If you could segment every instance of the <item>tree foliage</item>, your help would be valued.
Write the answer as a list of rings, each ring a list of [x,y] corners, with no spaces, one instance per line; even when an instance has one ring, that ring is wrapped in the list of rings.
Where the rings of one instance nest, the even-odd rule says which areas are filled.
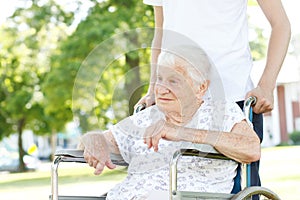
[[[80,23],[74,33],[61,43],[59,50],[52,58],[51,63],[52,69],[48,75],[44,86],[46,95],[54,99],[50,102],[55,102],[59,105],[64,105],[66,110],[69,112],[73,111],[76,116],[80,119],[81,129],[86,130],[93,128],[99,128],[103,129],[109,123],[114,123],[117,119],[126,116],[133,111],[128,111],[124,113],[128,108],[133,108],[133,103],[129,106],[126,97],[130,91],[134,90],[139,83],[140,72],[136,67],[149,58],[149,50],[144,50],[127,53],[114,60],[103,74],[99,74],[100,82],[92,80],[88,77],[83,79],[84,90],[82,91],[78,88],[74,88],[74,84],[80,68],[87,62],[93,67],[93,73],[99,73],[101,67],[105,67],[104,62],[105,58],[98,57],[94,58],[89,57],[89,61],[85,61],[90,54],[95,52],[97,47],[107,41],[116,34],[122,34],[136,28],[153,26],[153,17],[152,8],[144,5],[141,1],[133,0],[124,2],[110,0],[112,1],[104,1],[100,3],[94,0],[94,5],[89,11],[87,18]],[[91,104],[85,105],[84,100],[78,101],[72,97],[73,93],[80,93],[84,98],[86,91],[96,86],[94,84],[99,84],[95,93],[94,100]],[[118,90],[118,99],[113,100],[117,82],[125,76],[125,88]],[[122,106],[118,106],[118,110],[124,110],[116,116],[109,116],[108,114],[111,110],[113,101]],[[125,75],[131,68],[135,68],[135,77],[131,79]],[[114,49],[108,48],[106,54],[113,54]],[[118,40],[119,44],[114,44],[118,48],[122,46],[122,40]],[[68,91],[63,94],[59,95],[61,91]],[[143,91],[139,91],[138,99]],[[58,110],[56,105],[51,108]]]
[[[28,129],[32,130],[37,134],[42,134],[49,133],[50,126],[48,122],[49,116],[45,115],[44,108],[44,97],[41,88],[41,84],[44,80],[44,76],[49,70],[49,56],[52,50],[59,39],[58,33],[62,25],[62,19],[66,21],[66,25],[71,16],[68,14],[64,14],[57,4],[53,1],[48,1],[42,5],[40,0],[26,1],[30,6],[26,8],[18,8],[13,15],[5,24],[1,29],[1,41],[0,57],[1,55],[0,66],[1,93],[0,102],[1,107],[0,111],[1,125],[0,139],[15,132],[18,132],[19,159],[20,167],[20,171],[24,171],[25,167],[23,161],[23,157],[25,153],[22,144],[22,134],[24,129]],[[54,33],[50,37],[49,33]]]

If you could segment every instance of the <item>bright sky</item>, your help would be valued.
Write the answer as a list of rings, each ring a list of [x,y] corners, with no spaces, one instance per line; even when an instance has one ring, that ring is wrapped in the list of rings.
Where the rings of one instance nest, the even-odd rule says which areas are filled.
[[[9,2],[2,0],[0,2],[0,24],[4,23],[7,17],[11,16],[13,13],[16,7],[27,7],[31,6],[31,1],[23,0],[9,0]],[[60,5],[64,6],[64,8],[72,11],[72,10],[76,9],[76,5],[73,0],[66,0],[60,1],[62,0],[56,0]],[[86,12],[91,5],[92,5],[91,2],[90,2],[86,0],[80,0],[83,5],[81,8],[80,12],[78,17],[85,17],[86,13]],[[47,0],[41,0],[38,2],[42,4],[45,2],[47,2]],[[102,0],[98,0],[99,3]],[[78,20],[80,19],[75,19]]]
[[[13,14],[15,8],[18,4],[18,0],[10,0],[9,2],[7,1],[0,1],[0,23],[1,25],[4,21],[5,23],[6,17],[7,17]]]

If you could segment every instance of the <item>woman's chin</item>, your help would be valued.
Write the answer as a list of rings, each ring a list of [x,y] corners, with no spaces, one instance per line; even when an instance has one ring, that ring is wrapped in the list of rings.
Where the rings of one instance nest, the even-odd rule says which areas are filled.
[[[177,110],[174,105],[175,104],[167,104],[163,103],[165,104],[158,103],[156,104],[159,109],[166,114],[166,113],[175,112]]]

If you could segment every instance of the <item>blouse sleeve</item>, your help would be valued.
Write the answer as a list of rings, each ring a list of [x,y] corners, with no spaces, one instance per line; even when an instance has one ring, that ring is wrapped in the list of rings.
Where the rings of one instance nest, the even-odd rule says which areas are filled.
[[[236,124],[246,119],[246,118],[243,112],[237,104],[233,102],[234,103],[226,103],[225,110],[224,118],[224,122],[223,131],[228,132],[230,132],[235,124]]]
[[[143,3],[148,5],[157,6],[162,6],[162,0],[143,0]]]
[[[111,131],[117,143],[120,152],[124,160],[128,163],[130,163],[132,156],[136,151],[141,151],[136,148],[141,148],[139,144],[143,144],[146,147],[143,142],[143,138],[146,128],[152,124],[157,122],[158,120],[163,119],[164,115],[155,107],[157,106],[152,106],[138,113],[124,119],[110,128]]]

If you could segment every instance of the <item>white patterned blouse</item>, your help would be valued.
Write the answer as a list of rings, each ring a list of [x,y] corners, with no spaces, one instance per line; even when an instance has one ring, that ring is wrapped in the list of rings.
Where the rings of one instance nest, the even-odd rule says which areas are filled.
[[[195,148],[201,150],[209,148],[208,145],[188,142],[177,142],[160,139],[158,152],[154,152],[153,149],[148,149],[146,144],[143,141],[143,135],[146,128],[157,121],[165,118],[164,114],[159,110],[157,106],[153,106],[123,120],[112,127],[111,130],[117,142],[121,154],[125,161],[129,164],[127,177],[119,184],[109,191],[107,199],[112,200],[123,199],[121,200],[142,199],[148,199],[158,193],[161,199],[168,199],[169,179],[169,164],[174,151],[180,148]],[[230,193],[233,186],[233,179],[236,174],[237,163],[233,161],[219,160],[196,157],[184,157],[179,160],[178,169],[178,189],[188,191],[211,192],[221,192]],[[220,102],[205,102],[200,107],[186,127],[198,129],[215,130],[230,132],[234,124],[241,122],[246,117],[236,103]],[[157,199],[157,196],[152,199]]]

